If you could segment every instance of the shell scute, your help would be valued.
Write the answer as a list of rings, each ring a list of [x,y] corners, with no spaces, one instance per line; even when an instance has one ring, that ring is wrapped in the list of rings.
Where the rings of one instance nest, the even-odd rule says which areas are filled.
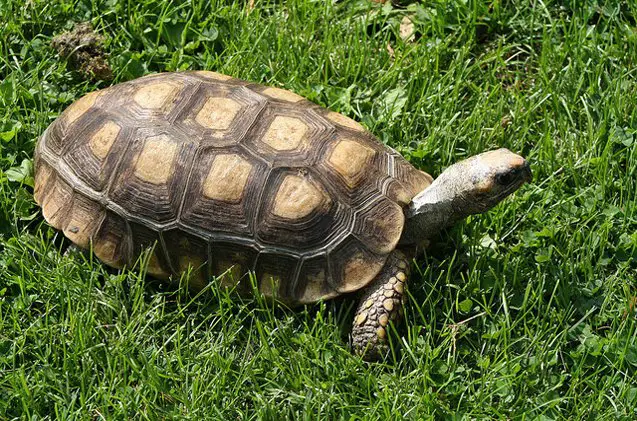
[[[177,219],[184,192],[184,188],[194,157],[196,149],[196,144],[185,139],[177,132],[167,127],[165,128],[148,128],[138,129],[129,143],[127,151],[120,163],[114,179],[108,191],[109,198],[133,215],[139,215],[146,219],[159,223],[168,223]]]
[[[338,199],[330,194],[325,185],[313,173],[292,168],[282,168],[277,171],[273,172],[266,184],[263,195],[263,199],[257,219],[258,223],[256,230],[257,237],[264,245],[277,246],[282,246],[292,250],[300,250],[306,253],[318,250],[337,240],[339,236],[345,235],[351,222],[351,212],[339,203]]]
[[[324,141],[334,135],[334,127],[312,109],[294,104],[275,102],[268,102],[258,119],[247,134],[242,142],[243,146],[272,166],[291,166],[304,167],[312,165],[318,158]]]
[[[214,84],[204,83],[194,89],[176,117],[173,124],[189,137],[194,139],[202,145],[220,148],[236,145],[243,140],[247,132],[258,119],[267,102],[263,97],[244,87],[218,83]]]
[[[181,215],[181,222],[204,232],[234,234],[248,237],[252,235],[259,198],[268,176],[267,166],[260,161],[239,148],[219,150],[215,148],[204,148],[199,150],[196,160],[197,164],[193,168],[186,189]]]

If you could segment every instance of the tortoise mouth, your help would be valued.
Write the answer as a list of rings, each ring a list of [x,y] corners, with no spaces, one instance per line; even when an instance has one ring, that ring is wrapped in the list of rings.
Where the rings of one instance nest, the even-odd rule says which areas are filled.
[[[522,164],[516,167],[512,170],[513,174],[518,178],[522,180],[521,183],[529,182],[533,179],[532,173],[529,162],[525,159]]]
[[[530,183],[533,179],[533,175],[530,166],[530,164],[525,159],[525,163],[522,169],[524,177],[524,181]]]

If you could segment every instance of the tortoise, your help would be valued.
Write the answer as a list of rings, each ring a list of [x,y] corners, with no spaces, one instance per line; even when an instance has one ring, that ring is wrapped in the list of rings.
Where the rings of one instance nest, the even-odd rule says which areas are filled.
[[[246,273],[253,273],[260,293],[291,306],[316,302],[361,290],[351,335],[354,350],[368,359],[381,358],[388,353],[387,326],[401,317],[405,286],[417,248],[441,230],[468,216],[486,211],[532,178],[527,160],[505,149],[488,151],[450,166],[436,179],[412,166],[397,152],[379,141],[354,120],[319,106],[288,90],[252,83],[211,71],[192,71],[150,75],[87,94],[68,107],[45,131],[36,145],[34,195],[46,221],[81,249],[90,249],[105,264],[114,268],[133,267],[142,253],[149,253],[146,271],[158,279],[170,279],[188,272],[189,286],[202,290],[210,281],[248,293]]]

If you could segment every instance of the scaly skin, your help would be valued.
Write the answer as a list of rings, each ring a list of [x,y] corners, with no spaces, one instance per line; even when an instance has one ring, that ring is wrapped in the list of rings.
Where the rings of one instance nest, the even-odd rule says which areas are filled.
[[[354,321],[352,333],[352,344],[354,351],[368,361],[381,359],[387,355],[389,351],[387,340],[387,327],[390,321],[395,323],[402,317],[403,311],[405,283],[409,275],[410,260],[401,250],[394,250],[390,255],[384,267],[374,280],[364,291],[359,304]]]

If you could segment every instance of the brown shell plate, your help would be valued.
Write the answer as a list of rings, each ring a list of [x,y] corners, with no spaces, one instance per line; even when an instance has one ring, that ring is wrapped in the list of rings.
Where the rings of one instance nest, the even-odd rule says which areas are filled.
[[[247,271],[255,271],[261,292],[289,303],[306,303],[359,289],[372,281],[399,240],[404,223],[403,206],[431,182],[431,177],[413,168],[400,155],[377,140],[355,121],[316,105],[289,91],[248,83],[212,71],[155,74],[88,94],[71,105],[46,131],[36,147],[35,200],[42,206],[45,219],[80,247],[91,248],[104,263],[117,268],[134,264],[142,252],[154,246],[147,269],[150,274],[164,279],[190,270],[192,286],[201,289],[211,278],[228,285],[237,282]]]

